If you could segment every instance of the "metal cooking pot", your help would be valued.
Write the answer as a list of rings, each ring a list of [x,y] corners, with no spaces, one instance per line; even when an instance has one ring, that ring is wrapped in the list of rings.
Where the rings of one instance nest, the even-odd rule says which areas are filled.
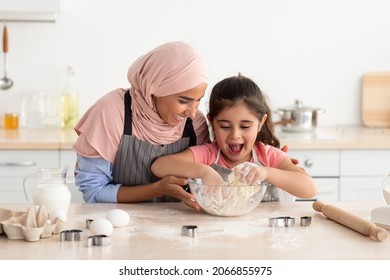
[[[295,100],[295,104],[292,106],[284,108],[280,108],[275,112],[281,116],[281,121],[274,123],[277,124],[281,124],[282,131],[291,132],[309,132],[314,131],[317,126],[317,114],[321,113],[325,113],[325,110],[318,108],[304,106],[302,100]]]

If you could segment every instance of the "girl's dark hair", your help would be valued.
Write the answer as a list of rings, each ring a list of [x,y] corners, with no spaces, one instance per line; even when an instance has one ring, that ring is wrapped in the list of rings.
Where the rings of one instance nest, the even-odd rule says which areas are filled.
[[[260,141],[265,144],[280,148],[280,142],[274,133],[274,125],[272,119],[271,112],[266,98],[260,89],[254,81],[246,77],[239,74],[240,75],[226,78],[216,84],[213,88],[210,96],[209,107],[209,112],[208,114],[210,122],[224,109],[231,107],[240,101],[243,101],[250,111],[252,112],[261,120],[265,114],[267,114],[267,118],[259,133],[257,135],[256,141]]]

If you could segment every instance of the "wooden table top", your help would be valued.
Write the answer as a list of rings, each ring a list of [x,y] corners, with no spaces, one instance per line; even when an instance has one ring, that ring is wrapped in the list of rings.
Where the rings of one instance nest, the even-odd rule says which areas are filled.
[[[143,260],[153,259],[170,260],[201,260],[208,259],[243,260],[247,259],[288,260],[301,260],[305,259],[324,260],[390,259],[390,237],[380,242],[374,240],[326,218],[312,209],[312,202],[270,202],[262,203],[252,212],[240,217],[218,217],[195,211],[181,203],[98,204],[71,204],[66,225],[67,229],[82,229],[81,241],[60,241],[60,233],[34,242],[23,240],[9,240],[5,234],[0,236],[0,259],[18,260],[23,259],[85,260],[107,259],[114,260],[124,259]],[[88,237],[93,234],[86,227],[86,220],[105,216],[108,211],[115,208],[124,209],[130,216],[129,225],[114,230],[110,237],[111,244],[107,246],[87,246]],[[383,206],[383,202],[336,202],[332,204],[366,219],[370,218],[371,210],[377,207]],[[295,219],[295,227],[269,227],[269,217],[289,216]],[[182,235],[182,225],[194,225],[198,226],[195,238]],[[1,204],[0,208],[27,211],[29,204]],[[310,226],[300,226],[300,219],[303,215],[312,217]]]

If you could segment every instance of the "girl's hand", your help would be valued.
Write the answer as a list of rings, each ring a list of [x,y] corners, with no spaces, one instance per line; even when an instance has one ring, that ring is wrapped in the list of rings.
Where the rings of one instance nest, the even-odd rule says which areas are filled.
[[[223,179],[219,173],[215,170],[213,168],[209,167],[204,174],[201,179],[203,184],[212,185],[222,185],[225,183]]]
[[[234,175],[241,181],[248,184],[252,185],[256,185],[267,179],[267,172],[265,168],[254,163],[246,162],[241,164],[240,164],[233,168]]]

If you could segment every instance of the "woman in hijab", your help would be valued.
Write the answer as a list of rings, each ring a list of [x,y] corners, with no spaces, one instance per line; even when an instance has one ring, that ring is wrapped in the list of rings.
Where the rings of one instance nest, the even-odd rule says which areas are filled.
[[[188,44],[181,42],[170,42],[157,47],[139,58],[130,66],[127,77],[130,83],[130,89],[117,89],[100,98],[84,115],[75,127],[78,137],[73,149],[77,152],[76,183],[86,202],[105,202],[120,203],[150,201],[182,201],[189,206],[198,209],[199,207],[191,193],[185,191],[183,187],[188,183],[187,179],[169,176],[160,180],[151,174],[150,165],[158,157],[179,152],[190,146],[209,142],[209,133],[205,117],[198,108],[200,100],[204,96],[208,81],[206,65],[198,52]]]

